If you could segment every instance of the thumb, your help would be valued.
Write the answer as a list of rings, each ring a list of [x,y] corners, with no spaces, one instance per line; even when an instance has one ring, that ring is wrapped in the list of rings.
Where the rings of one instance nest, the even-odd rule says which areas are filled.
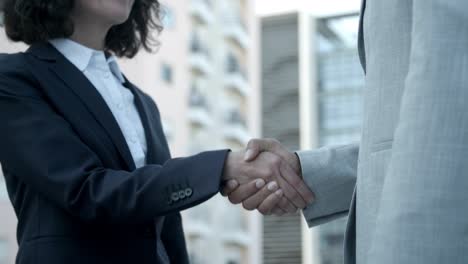
[[[260,153],[260,142],[257,140],[252,140],[248,143],[244,158],[245,161],[248,162],[255,160]]]

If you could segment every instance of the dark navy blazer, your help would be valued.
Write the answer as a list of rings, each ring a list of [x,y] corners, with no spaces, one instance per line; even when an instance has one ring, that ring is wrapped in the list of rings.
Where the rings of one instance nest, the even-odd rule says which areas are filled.
[[[10,198],[18,218],[17,234],[19,246],[17,264],[35,263],[40,264],[159,263],[156,252],[159,234],[172,263],[188,263],[188,258],[179,211],[195,206],[218,193],[227,150],[207,152],[187,158],[171,159],[157,107],[151,98],[127,81],[125,85],[135,95],[135,102],[143,123],[148,143],[147,166],[137,169],[120,128],[102,97],[84,75],[50,44],[34,44],[27,52],[0,56],[0,158]],[[161,232],[155,228],[155,223],[164,217],[165,221]]]

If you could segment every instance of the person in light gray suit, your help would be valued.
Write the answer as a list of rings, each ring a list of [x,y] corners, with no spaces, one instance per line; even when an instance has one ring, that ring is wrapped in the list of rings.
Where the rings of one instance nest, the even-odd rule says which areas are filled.
[[[345,264],[413,264],[468,263],[468,0],[366,0],[362,6],[359,40],[359,52],[363,68],[366,73],[365,100],[365,112],[361,144],[323,148],[318,150],[297,152],[297,156],[289,152],[275,140],[254,140],[250,142],[247,160],[251,160],[261,151],[276,152],[298,169],[302,166],[302,175],[315,193],[316,200],[304,211],[304,215],[311,227],[348,215],[349,219],[345,240]],[[243,200],[242,187],[225,191],[234,199]],[[283,213],[273,205],[269,209],[263,203],[262,210],[277,214]],[[258,204],[247,204],[250,208]],[[258,197],[259,205],[262,197]]]

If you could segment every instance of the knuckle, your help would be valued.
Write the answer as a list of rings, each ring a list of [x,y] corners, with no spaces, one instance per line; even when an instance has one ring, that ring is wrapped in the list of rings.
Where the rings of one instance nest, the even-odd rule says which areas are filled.
[[[281,143],[276,139],[271,139],[271,143],[274,145],[280,145]]]
[[[235,204],[239,204],[240,202],[238,198],[237,197],[229,196],[228,198],[231,203]]]
[[[266,215],[270,214],[269,213],[269,212],[266,208],[262,207],[258,208],[258,210],[261,214]]]
[[[245,209],[249,211],[251,211],[255,209],[256,208],[252,205],[248,203],[245,203],[244,201],[243,205],[244,209]]]

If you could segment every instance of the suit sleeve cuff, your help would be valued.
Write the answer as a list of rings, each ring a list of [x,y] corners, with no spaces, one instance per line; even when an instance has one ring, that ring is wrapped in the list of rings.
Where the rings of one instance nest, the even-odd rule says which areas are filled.
[[[348,171],[346,165],[341,161],[342,155],[348,155],[347,152],[343,152],[341,148],[324,148],[312,151],[298,152],[304,180],[309,187],[315,194],[315,201],[303,210],[303,214],[310,226],[314,226],[320,224],[345,216],[348,212],[351,198],[354,190],[356,178],[347,173],[342,173]]]

